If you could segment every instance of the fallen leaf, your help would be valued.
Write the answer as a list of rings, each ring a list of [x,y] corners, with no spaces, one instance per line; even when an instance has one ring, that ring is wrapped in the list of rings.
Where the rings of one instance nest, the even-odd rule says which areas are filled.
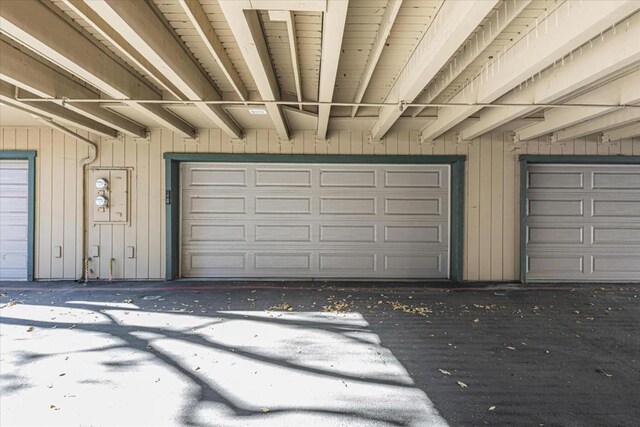
[[[450,375],[452,374],[448,371],[442,369],[438,369],[439,371],[440,372],[445,375]]]
[[[488,410],[490,411],[494,411],[496,408],[496,406],[490,406]]]
[[[269,307],[268,310],[271,311],[293,311],[293,307],[289,304],[287,302],[283,302],[283,303]]]
[[[32,332],[34,329],[33,325],[32,327],[31,325],[27,330],[27,332]]]
[[[460,387],[464,389],[469,387],[468,386],[468,385],[463,382],[459,381],[457,381],[457,383]]]

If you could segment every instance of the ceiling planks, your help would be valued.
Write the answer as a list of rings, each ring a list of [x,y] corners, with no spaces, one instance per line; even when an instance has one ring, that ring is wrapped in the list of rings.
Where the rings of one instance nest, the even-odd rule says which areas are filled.
[[[600,119],[608,128],[582,126],[579,130],[625,136],[620,126],[610,128],[612,119],[624,120],[629,133],[635,130],[616,105],[636,102],[632,76],[640,67],[640,3],[630,0],[579,2],[548,0],[354,0],[143,0],[132,2],[113,0],[3,0],[0,9],[2,62],[0,68],[4,100],[36,114],[109,136],[121,133],[143,137],[150,126],[162,125],[189,138],[197,137],[196,127],[218,127],[233,139],[243,137],[243,129],[274,127],[282,140],[315,122],[316,139],[330,139],[335,130],[361,129],[370,125],[371,138],[378,141],[397,121],[406,130],[419,131],[424,142],[455,129],[460,139],[469,140],[497,128],[513,131],[523,140],[561,133]],[[588,107],[541,109],[540,104],[608,104]],[[533,125],[520,129],[522,118],[536,112],[541,116]],[[412,102],[458,105],[452,106],[404,108]],[[256,116],[248,112],[262,103],[268,115]],[[31,99],[28,104],[15,99],[16,88]],[[296,106],[309,100],[314,105]]]

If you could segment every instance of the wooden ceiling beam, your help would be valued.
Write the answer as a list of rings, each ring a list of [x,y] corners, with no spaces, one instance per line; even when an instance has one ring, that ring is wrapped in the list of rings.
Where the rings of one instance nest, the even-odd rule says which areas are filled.
[[[265,39],[257,12],[253,9],[252,2],[248,0],[219,0],[219,4],[242,53],[244,59],[254,79],[262,100],[275,101],[281,101],[281,96]],[[279,137],[284,140],[290,140],[290,130],[282,111],[282,107],[278,105],[268,104],[265,107],[275,126],[276,131]]]
[[[535,75],[608,29],[612,26],[640,9],[640,3],[635,0],[612,0],[605,2],[565,2],[553,11],[525,36],[504,53],[485,65],[485,71],[479,74],[466,89],[461,91],[451,99],[451,102],[472,105],[440,108],[437,120],[422,129],[421,140],[432,141],[483,108],[476,103],[491,103]]]
[[[287,31],[290,50],[295,87],[296,87],[296,98],[298,102],[302,102],[302,92],[300,71],[298,53],[298,49],[296,33],[295,18],[293,12],[289,11],[270,11],[269,16],[271,21],[278,21],[285,22],[287,26]],[[303,106],[301,104],[298,109],[303,110]]]
[[[50,67],[21,51],[4,40],[0,40],[0,79],[7,81],[15,86],[35,94],[40,97],[86,99],[99,99],[99,93],[90,89],[59,71]],[[129,135],[137,137],[145,137],[147,133],[146,128],[94,103],[66,103],[66,107],[91,119]]]
[[[56,120],[71,126],[83,129],[98,135],[110,138],[118,138],[118,131],[108,126],[102,124],[74,111],[52,102],[22,102],[15,99],[17,91],[15,86],[8,82],[4,81],[0,81],[0,101],[6,104],[42,118]],[[19,91],[23,97],[36,98],[35,94],[25,91]]]
[[[636,137],[640,136],[640,122],[634,124],[617,129],[605,132],[602,137],[603,141],[607,142],[616,141],[624,139]]]
[[[530,4],[532,0],[513,0],[503,2],[497,10],[477,32],[472,38],[468,39],[463,48],[460,52],[456,54],[450,63],[450,67],[445,66],[446,72],[441,72],[439,76],[426,87],[423,92],[418,98],[417,102],[422,103],[431,103],[467,69],[474,61],[485,53],[489,56],[494,54],[494,52],[485,52],[496,39],[526,8]],[[418,107],[412,116],[416,118],[426,107]]]
[[[396,106],[387,106],[380,109],[379,118],[371,130],[370,140],[380,140],[388,131],[402,114],[401,102],[412,102],[436,75],[499,2],[498,0],[473,1],[462,0],[458,1],[445,1],[437,13],[432,24],[414,50],[412,55],[399,75],[384,102],[400,104]]]
[[[177,99],[181,99],[184,97],[171,81],[163,76],[148,59],[139,52],[119,33],[114,29],[98,14],[92,9],[82,0],[61,0],[69,9],[78,15],[99,34],[123,55],[129,61],[134,64],[159,86]]]
[[[596,38],[582,54],[567,58],[563,65],[549,69],[540,74],[536,80],[514,90],[499,99],[501,103],[551,103],[563,98],[612,74],[616,74],[640,61],[640,46],[637,42],[640,37],[640,15],[629,18],[628,23],[621,24],[628,29],[624,31],[607,30],[601,37]],[[488,108],[480,110],[480,120],[460,132],[461,140],[472,140],[509,122],[531,113],[539,108],[533,106]]]
[[[41,2],[34,0],[22,0],[18,1],[4,2],[0,10],[0,31],[20,43],[80,78],[109,96],[118,99],[149,100],[161,100],[161,95],[131,69],[126,68]],[[157,104],[144,104],[133,101],[127,104],[159,123],[185,136],[193,138],[197,134],[196,129]]]
[[[565,128],[556,132],[552,136],[552,142],[561,142],[575,139],[590,135],[601,133],[626,126],[640,121],[640,108],[636,107],[626,107],[619,110],[588,121]]]
[[[516,131],[516,137],[520,140],[531,140],[558,130],[617,110],[620,107],[583,107],[578,106],[570,108],[550,108],[545,111],[544,120]],[[586,93],[566,101],[567,104],[595,104],[599,103],[615,105],[628,105],[640,103],[640,70],[638,70]]]
[[[163,22],[146,1],[93,0],[85,3],[104,19],[136,49],[141,54],[148,59],[163,76],[168,79],[185,95],[188,100],[206,100],[217,101],[222,99],[221,95],[209,78],[190,57],[181,43],[168,31]],[[233,138],[243,138],[243,131],[221,106],[203,104],[196,104],[197,108],[221,130]]]
[[[327,2],[327,10],[323,15],[322,38],[322,47],[320,63],[320,75],[318,99],[319,102],[332,102],[339,62],[348,8],[348,0]],[[318,121],[316,137],[321,140],[326,139],[330,114],[331,106],[326,104],[321,104],[318,108]]]
[[[248,95],[247,90],[231,60],[228,56],[218,36],[214,30],[208,18],[201,5],[199,0],[178,0],[178,2],[194,27],[208,50],[241,100],[248,100]]]
[[[354,103],[360,103],[362,100],[384,49],[388,37],[395,22],[396,17],[404,0],[389,0],[385,9],[380,25],[378,29],[372,46],[361,78],[357,88]],[[359,106],[353,106],[351,113],[351,117],[355,117]]]

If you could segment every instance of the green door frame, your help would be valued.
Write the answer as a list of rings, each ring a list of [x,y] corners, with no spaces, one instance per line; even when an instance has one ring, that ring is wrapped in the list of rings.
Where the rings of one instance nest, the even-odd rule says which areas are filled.
[[[527,258],[526,245],[527,234],[526,230],[527,200],[527,190],[528,168],[530,164],[630,164],[640,164],[640,156],[571,155],[519,155],[520,167],[520,266],[520,281],[527,284],[527,266],[526,262]]]
[[[4,151],[0,151],[0,160],[28,160],[28,230],[27,253],[27,281],[34,281],[34,259],[35,255],[34,248],[35,220],[35,158],[38,152],[31,150],[22,150]]]
[[[227,162],[250,163],[311,163],[346,164],[427,164],[450,165],[451,169],[450,188],[450,267],[449,280],[457,282],[462,281],[463,276],[464,208],[464,179],[465,175],[464,166],[466,156],[456,155],[413,156],[327,155],[290,155],[268,154],[223,154],[201,153],[164,153],[165,162],[166,244],[166,280],[178,279],[179,271],[180,243],[180,162]]]

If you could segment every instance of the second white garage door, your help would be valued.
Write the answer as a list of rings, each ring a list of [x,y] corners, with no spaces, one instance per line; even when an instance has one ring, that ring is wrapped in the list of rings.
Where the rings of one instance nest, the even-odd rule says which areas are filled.
[[[0,280],[27,280],[28,218],[28,162],[24,160],[0,160]]]
[[[447,278],[449,273],[449,166],[419,165],[391,165],[204,163],[182,163],[181,168],[181,269],[182,277],[246,278]]]

